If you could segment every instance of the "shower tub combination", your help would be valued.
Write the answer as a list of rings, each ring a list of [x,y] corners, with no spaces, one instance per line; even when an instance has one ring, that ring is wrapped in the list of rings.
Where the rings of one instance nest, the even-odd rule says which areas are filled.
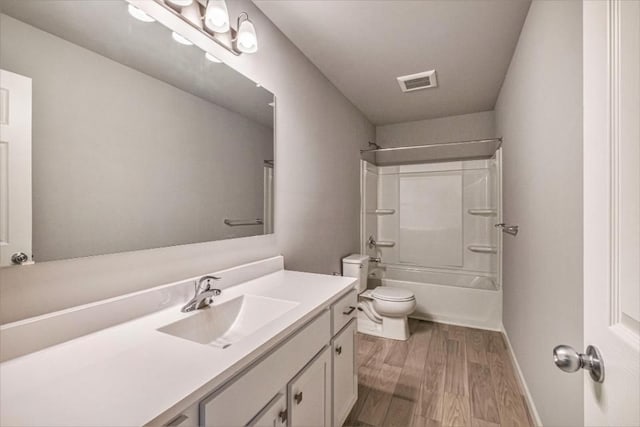
[[[390,286],[408,289],[416,295],[416,311],[410,316],[420,319],[480,328],[485,329],[500,330],[501,322],[502,293],[498,290],[495,278],[484,276],[451,272],[440,272],[398,265],[379,264],[369,275],[369,287],[381,286]]]
[[[411,317],[486,329],[501,330],[502,300],[501,271],[502,233],[494,226],[502,222],[501,189],[501,160],[500,139],[428,146],[364,151],[361,166],[361,253],[369,255],[372,259],[367,287],[388,286],[408,289],[415,294],[417,306]]]

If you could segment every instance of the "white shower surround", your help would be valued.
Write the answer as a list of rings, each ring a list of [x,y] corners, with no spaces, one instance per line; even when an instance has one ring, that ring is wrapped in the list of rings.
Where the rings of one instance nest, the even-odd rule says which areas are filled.
[[[417,307],[412,317],[446,323],[496,330],[501,329],[502,299],[500,265],[502,236],[492,226],[501,221],[500,190],[500,153],[494,159],[474,160],[379,167],[363,161],[361,170],[362,220],[362,253],[381,258],[382,263],[372,269],[368,286],[392,286],[411,290],[416,295]],[[391,247],[368,248],[366,242],[371,234],[378,241],[391,241],[397,243]],[[470,247],[495,249],[496,254],[471,251]],[[440,206],[441,210],[431,211],[428,206]],[[425,240],[435,243],[425,245]]]

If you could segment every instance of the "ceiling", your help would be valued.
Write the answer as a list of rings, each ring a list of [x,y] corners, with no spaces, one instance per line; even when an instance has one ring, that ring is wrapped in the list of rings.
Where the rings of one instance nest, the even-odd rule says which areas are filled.
[[[511,59],[530,4],[530,0],[436,0],[430,1],[374,0],[254,0],[254,2],[294,44],[325,74],[332,83],[376,125],[425,119],[492,110]],[[431,70],[436,70],[439,87],[406,93],[402,93],[395,77]]]
[[[169,30],[157,23],[144,23],[136,20],[127,13],[127,2],[108,0],[70,0],[44,1],[0,0],[0,12],[90,50],[180,89],[272,128],[274,117],[273,108],[269,105],[273,100],[273,94],[224,64],[214,64],[204,58],[204,53],[194,46],[186,47],[172,41]]]

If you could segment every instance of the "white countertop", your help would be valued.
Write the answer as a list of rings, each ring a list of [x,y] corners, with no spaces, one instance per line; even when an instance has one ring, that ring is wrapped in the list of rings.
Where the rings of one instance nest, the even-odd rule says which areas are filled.
[[[276,298],[297,302],[297,306],[266,325],[245,339],[223,350],[156,331],[160,327],[197,313],[181,313],[179,305],[51,347],[0,364],[0,426],[36,425],[41,426],[63,425],[68,426],[122,426],[145,425],[191,404],[237,373],[266,351],[273,347],[352,288],[355,279],[282,270],[226,289],[216,300],[216,304],[247,294]]]

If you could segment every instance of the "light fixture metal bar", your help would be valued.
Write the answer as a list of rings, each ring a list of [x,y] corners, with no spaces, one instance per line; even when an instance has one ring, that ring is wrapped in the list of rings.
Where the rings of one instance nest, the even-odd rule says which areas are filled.
[[[153,0],[158,4],[178,18],[193,28],[206,36],[217,44],[236,56],[240,56],[242,53],[234,48],[232,44],[231,45],[226,43],[217,35],[207,30],[203,22],[202,28],[185,18],[180,12],[162,0]],[[229,34],[231,43],[235,40],[237,36],[235,28],[230,27]],[[200,10],[200,15],[203,16],[205,11],[202,4],[198,1],[195,2]]]

